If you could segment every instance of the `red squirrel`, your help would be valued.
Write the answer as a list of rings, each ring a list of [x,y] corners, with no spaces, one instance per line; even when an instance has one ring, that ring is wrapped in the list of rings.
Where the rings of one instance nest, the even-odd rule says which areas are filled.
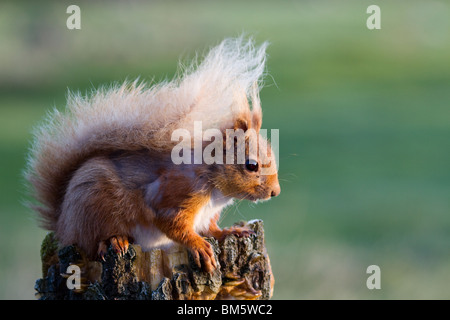
[[[69,92],[65,112],[53,111],[42,126],[36,129],[25,175],[30,184],[32,195],[39,203],[32,206],[39,214],[43,227],[54,232],[61,245],[77,244],[92,259],[103,258],[109,243],[118,254],[127,252],[130,241],[140,245],[145,250],[167,246],[175,242],[185,246],[191,253],[196,264],[211,272],[217,266],[211,246],[202,236],[211,236],[220,240],[226,235],[249,236],[253,231],[242,227],[219,228],[218,221],[222,209],[232,203],[234,199],[266,200],[279,194],[280,190],[274,157],[269,142],[259,135],[259,142],[266,145],[268,152],[263,156],[245,148],[245,163],[174,164],[171,158],[172,150],[179,141],[173,141],[172,134],[178,128],[193,133],[193,121],[202,121],[203,130],[218,128],[222,134],[224,153],[235,151],[226,148],[227,129],[255,130],[258,134],[263,120],[259,96],[260,84],[265,69],[266,43],[256,48],[253,40],[240,37],[226,40],[211,49],[200,64],[194,62],[173,80],[151,85],[135,82],[99,89],[87,96]],[[271,164],[269,174],[260,174],[266,162]]]

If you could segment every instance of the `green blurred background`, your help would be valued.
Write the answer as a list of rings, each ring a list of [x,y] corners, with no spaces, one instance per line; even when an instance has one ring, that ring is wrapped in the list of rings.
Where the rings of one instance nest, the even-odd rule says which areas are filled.
[[[136,78],[161,80],[175,75],[178,58],[187,59],[228,37],[246,32],[255,36],[258,43],[270,41],[266,86],[261,92],[264,114],[263,127],[280,129],[280,176],[282,192],[279,198],[256,206],[244,203],[227,211],[222,226],[244,219],[262,218],[265,222],[266,240],[275,276],[274,299],[450,299],[450,3],[446,1],[260,1],[253,1],[1,1],[0,9],[0,299],[34,299],[34,280],[40,277],[39,247],[45,232],[37,227],[32,213],[21,203],[26,198],[22,172],[33,128],[53,106],[64,108],[67,88],[86,92],[102,84]],[[368,31],[366,9],[371,3],[381,6],[381,30]],[[381,290],[368,290],[366,268],[373,263],[381,267]],[[66,9],[72,3],[81,7],[81,30],[68,30]]]

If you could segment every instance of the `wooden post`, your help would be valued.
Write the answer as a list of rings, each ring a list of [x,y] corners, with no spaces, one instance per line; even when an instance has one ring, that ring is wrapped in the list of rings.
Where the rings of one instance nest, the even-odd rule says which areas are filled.
[[[36,296],[41,299],[97,300],[114,299],[158,300],[225,299],[270,299],[273,293],[274,279],[264,241],[263,223],[260,219],[247,222],[241,222],[240,225],[246,225],[256,233],[246,238],[239,238],[230,234],[220,244],[216,239],[206,238],[213,247],[217,260],[221,263],[212,274],[203,271],[196,266],[189,252],[181,246],[175,245],[167,250],[156,249],[144,253],[138,245],[130,245],[129,250],[122,256],[115,254],[110,246],[103,262],[89,261],[81,250],[73,245],[58,249],[58,245],[53,233],[49,233],[43,241],[41,252],[43,276],[35,282]],[[66,272],[71,265],[80,268],[81,287],[71,289],[66,284],[78,275]]]

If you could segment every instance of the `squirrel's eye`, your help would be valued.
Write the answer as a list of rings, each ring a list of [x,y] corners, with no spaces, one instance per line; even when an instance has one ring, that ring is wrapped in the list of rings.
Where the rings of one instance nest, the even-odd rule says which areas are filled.
[[[250,159],[247,159],[245,165],[246,165],[246,169],[252,172],[254,172],[258,171],[258,162],[254,160]]]

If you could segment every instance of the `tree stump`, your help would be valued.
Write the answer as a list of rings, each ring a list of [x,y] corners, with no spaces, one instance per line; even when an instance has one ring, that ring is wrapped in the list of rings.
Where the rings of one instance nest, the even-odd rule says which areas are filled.
[[[39,299],[98,300],[120,299],[125,300],[187,300],[240,299],[245,300],[270,299],[273,293],[274,279],[264,241],[263,223],[260,219],[247,222],[240,222],[239,225],[248,227],[256,233],[245,238],[239,238],[234,235],[228,235],[220,244],[215,238],[206,238],[213,248],[219,265],[213,273],[207,273],[198,268],[189,252],[177,244],[168,249],[155,249],[144,253],[139,245],[132,244],[124,255],[118,255],[109,247],[104,261],[89,261],[83,251],[74,245],[60,248],[52,232],[43,240],[41,252],[43,278],[37,280],[35,286],[36,294]]]

